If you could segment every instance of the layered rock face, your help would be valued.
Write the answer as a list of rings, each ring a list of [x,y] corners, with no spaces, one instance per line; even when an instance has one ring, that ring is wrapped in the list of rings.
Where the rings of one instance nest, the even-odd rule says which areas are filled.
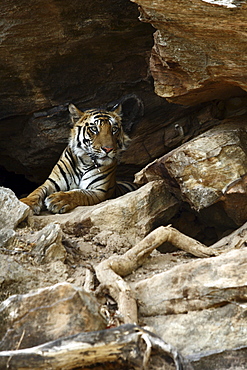
[[[140,6],[141,20],[152,24],[157,30],[154,36],[154,46],[152,50],[150,65],[155,82],[155,90],[158,95],[167,98],[174,102],[191,105],[200,102],[242,94],[242,90],[247,91],[246,68],[247,64],[245,56],[247,44],[247,40],[245,31],[247,22],[247,7],[245,2],[228,0],[224,1],[184,0],[179,2],[158,0],[154,2],[149,0],[133,0]]]
[[[125,84],[132,83],[141,77],[146,78],[146,68],[145,55],[147,47],[151,44],[151,28],[147,27],[136,20],[138,13],[136,6],[130,3],[105,1],[94,1],[93,6],[90,1],[81,2],[77,0],[70,4],[64,0],[60,1],[25,0],[19,4],[12,0],[4,3],[1,9],[1,48],[0,57],[2,61],[0,94],[2,102],[1,107],[1,118],[21,114],[29,113],[74,100],[88,101],[97,95],[99,89],[103,89],[109,100],[116,99],[115,92]],[[138,63],[138,72],[132,67]]]

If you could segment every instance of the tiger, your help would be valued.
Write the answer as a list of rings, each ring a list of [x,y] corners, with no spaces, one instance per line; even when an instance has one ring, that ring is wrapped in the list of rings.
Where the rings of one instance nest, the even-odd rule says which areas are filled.
[[[68,145],[64,150],[51,172],[46,181],[26,197],[20,200],[31,208],[34,214],[39,214],[44,206],[52,213],[65,213],[73,209],[78,206],[85,206],[94,205],[106,200],[119,196],[136,189],[136,185],[129,182],[121,181],[116,181],[116,168],[121,152],[125,150],[130,142],[130,138],[124,131],[121,117],[122,113],[122,108],[121,104],[114,106],[111,110],[99,109],[91,109],[84,111],[79,110],[74,104],[70,104],[68,108],[72,124]]]

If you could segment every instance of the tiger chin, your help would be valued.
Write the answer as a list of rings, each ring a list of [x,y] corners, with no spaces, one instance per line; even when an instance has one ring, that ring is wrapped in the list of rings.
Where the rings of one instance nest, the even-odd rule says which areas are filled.
[[[83,206],[94,205],[106,200],[136,189],[134,184],[127,182],[116,182],[116,169],[118,160],[121,152],[125,150],[130,140],[128,136],[125,132],[121,120],[121,105],[115,106],[111,111],[100,109],[91,109],[83,112],[70,103],[69,110],[73,127],[72,127],[68,145],[63,152],[48,178],[45,182],[26,197],[20,200],[29,206],[35,214],[39,214],[44,206],[52,213],[64,213],[73,209],[78,206]]]

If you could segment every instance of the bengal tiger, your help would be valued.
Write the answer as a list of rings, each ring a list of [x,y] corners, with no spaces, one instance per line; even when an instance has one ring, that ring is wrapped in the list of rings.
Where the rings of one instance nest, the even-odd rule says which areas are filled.
[[[121,104],[117,105],[110,111],[102,109],[90,109],[83,112],[79,110],[76,106],[69,104],[69,110],[71,119],[73,127],[72,127],[68,145],[63,152],[48,178],[45,182],[25,198],[20,200],[28,205],[35,214],[39,214],[44,204],[46,205],[47,209],[53,213],[64,213],[82,205],[94,205],[103,201],[136,189],[135,185],[128,182],[116,182],[116,168],[120,153],[125,150],[130,140],[128,136],[124,131],[121,121]]]

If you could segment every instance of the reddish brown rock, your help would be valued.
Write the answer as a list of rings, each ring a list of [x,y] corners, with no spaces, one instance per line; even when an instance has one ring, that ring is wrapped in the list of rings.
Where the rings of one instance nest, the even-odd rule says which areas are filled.
[[[174,102],[185,104],[195,104],[199,102],[228,97],[242,94],[242,90],[247,91],[246,74],[247,65],[245,54],[247,43],[245,32],[247,24],[247,8],[245,3],[241,1],[205,1],[197,0],[193,1],[187,0],[180,2],[165,0],[158,0],[154,2],[150,0],[132,0],[140,6],[141,20],[152,24],[157,30],[154,35],[154,46],[152,50],[150,65],[151,71],[155,81],[155,90],[158,95],[169,99]]]

